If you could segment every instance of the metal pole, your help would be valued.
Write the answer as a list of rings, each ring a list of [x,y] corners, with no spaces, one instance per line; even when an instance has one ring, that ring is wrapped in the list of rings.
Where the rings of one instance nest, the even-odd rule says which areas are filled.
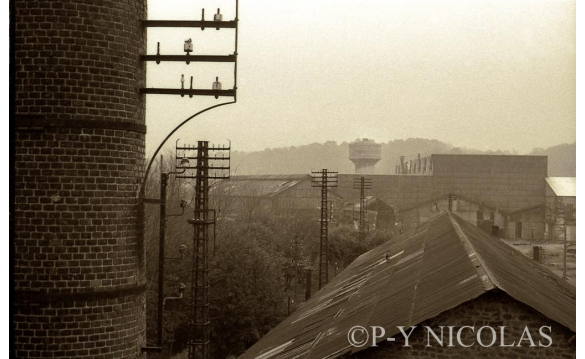
[[[312,279],[311,270],[310,268],[306,270],[306,284],[305,299],[306,301],[310,299],[311,297],[311,288],[312,282],[311,284]]]
[[[563,274],[562,278],[565,280],[567,280],[567,240],[566,229],[566,225],[563,225],[563,235],[564,239],[563,244]]]
[[[555,225],[555,240],[558,240],[560,235],[562,235],[563,247],[563,273],[562,278],[566,280],[567,278],[566,271],[567,273],[567,264],[566,260],[567,254],[566,221],[565,205],[562,197],[557,196],[555,199],[555,219],[554,217]]]
[[[165,244],[166,236],[165,238],[166,226],[166,203],[168,179],[168,174],[163,172],[163,157],[161,154],[161,173],[160,196],[159,219],[159,264],[158,287],[158,321],[157,346],[162,348],[163,340],[163,334],[164,288],[165,256]]]
[[[358,178],[354,178],[354,189],[360,189],[359,219],[358,228],[358,240],[361,242],[365,241],[366,236],[366,232],[369,231],[369,226],[367,222],[367,208],[366,189],[371,189],[372,185],[371,179],[362,176]]]
[[[319,273],[319,289],[326,285],[328,281],[328,229],[327,192],[328,187],[327,183],[328,179],[327,169],[323,169],[321,179],[321,219],[320,242],[320,250]]]
[[[328,283],[328,225],[329,221],[328,204],[327,196],[328,196],[328,187],[337,187],[338,181],[337,172],[331,172],[326,169],[322,169],[321,171],[312,172],[312,187],[321,187],[320,228],[320,240],[319,263],[319,290]]]
[[[213,222],[209,218],[209,179],[229,179],[229,165],[216,165],[216,161],[229,161],[230,156],[209,156],[210,151],[230,151],[231,147],[209,146],[209,141],[198,141],[196,146],[186,146],[182,147],[176,146],[177,158],[179,158],[179,152],[183,152],[182,161],[187,160],[187,165],[181,167],[183,172],[190,171],[183,175],[177,176],[177,178],[189,178],[195,180],[195,187],[194,216],[188,222],[194,226],[191,291],[192,320],[189,327],[188,354],[188,359],[206,359],[210,358],[211,348],[210,340],[211,334],[211,326],[209,314],[209,234],[210,230],[209,226],[215,224],[215,213]],[[195,166],[188,163],[190,158],[197,161]],[[184,153],[194,151],[196,156],[188,156]],[[217,171],[227,171],[226,173],[222,172],[218,175]],[[210,176],[210,170],[214,171]]]
[[[359,239],[362,243],[365,239],[365,217],[366,213],[365,209],[366,205],[365,192],[365,177],[362,176],[360,179],[360,207],[359,230]]]
[[[209,353],[210,325],[209,318],[209,302],[208,293],[209,289],[208,274],[208,225],[210,224],[208,220],[208,194],[209,190],[208,181],[209,174],[208,171],[208,141],[198,141],[198,148],[196,178],[194,219],[191,221],[194,226],[193,276],[192,286],[193,320],[191,328],[191,335],[189,355],[189,359],[209,359]]]
[[[294,292],[294,293],[296,297],[296,292],[298,281],[298,264],[299,260],[298,241],[298,235],[294,235],[294,246],[293,263],[295,283]]]

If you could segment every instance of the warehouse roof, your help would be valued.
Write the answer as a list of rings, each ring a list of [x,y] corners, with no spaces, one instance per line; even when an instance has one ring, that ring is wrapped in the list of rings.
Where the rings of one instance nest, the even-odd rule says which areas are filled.
[[[222,181],[211,189],[212,194],[223,194],[231,196],[241,196],[268,197],[273,196],[295,186],[303,181],[311,181],[311,176],[306,174],[304,175],[270,175],[248,176],[232,176],[229,181]]]
[[[393,210],[393,208],[378,198],[373,196],[365,196],[366,204],[366,210],[373,211],[384,211]],[[361,206],[361,202],[355,203],[350,202],[344,206],[344,210],[349,211],[359,211]]]
[[[576,197],[576,177],[547,177],[546,180],[550,187],[558,197]]]
[[[349,328],[358,325],[368,327],[373,325],[385,327],[386,337],[398,334],[397,326],[408,326],[415,325],[497,288],[553,320],[575,331],[576,296],[574,287],[564,281],[549,270],[498,239],[489,235],[455,215],[444,212],[424,224],[362,255],[305,304],[242,355],[241,359],[256,358],[260,359],[279,358],[333,358],[363,349],[349,346],[347,335]]]

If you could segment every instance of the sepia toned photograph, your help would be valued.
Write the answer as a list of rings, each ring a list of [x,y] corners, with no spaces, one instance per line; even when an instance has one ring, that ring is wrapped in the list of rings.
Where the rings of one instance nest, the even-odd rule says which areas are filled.
[[[276,359],[489,358],[577,358],[576,252],[577,17],[575,0],[255,0],[10,0],[9,5],[9,134],[10,138],[9,205],[10,358]]]

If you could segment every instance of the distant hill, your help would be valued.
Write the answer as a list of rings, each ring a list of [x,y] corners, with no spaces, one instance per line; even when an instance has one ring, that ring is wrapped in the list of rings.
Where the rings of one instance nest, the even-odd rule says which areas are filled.
[[[548,176],[571,177],[576,177],[576,142],[569,144],[563,144],[547,148],[548,149],[536,148],[529,154],[531,155],[544,155],[548,156]]]
[[[282,174],[300,174],[325,168],[343,173],[354,173],[354,165],[349,159],[349,143],[343,142],[339,144],[334,141],[329,141],[325,143],[314,143],[307,145],[268,149],[262,151],[250,152],[232,151],[232,168],[237,175]],[[515,154],[508,151],[482,151],[458,147],[433,139],[410,138],[405,140],[396,140],[382,143],[382,159],[376,166],[378,174],[394,174],[395,166],[399,161],[399,156],[404,155],[407,160],[416,158],[419,153],[423,156],[434,154],[493,154],[508,155]],[[549,176],[575,176],[576,158],[575,143],[559,145],[546,149],[536,148],[529,154],[534,155],[549,155]]]

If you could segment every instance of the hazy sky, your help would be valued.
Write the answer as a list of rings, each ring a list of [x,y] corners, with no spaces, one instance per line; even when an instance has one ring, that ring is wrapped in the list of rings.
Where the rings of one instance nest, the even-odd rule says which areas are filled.
[[[334,140],[340,142],[366,137],[385,142],[412,137],[432,138],[469,148],[515,150],[523,154],[535,147],[546,147],[575,140],[575,1],[511,0],[492,1],[464,0],[443,1],[337,0],[240,0],[238,103],[210,111],[183,127],[171,141],[192,142],[203,139],[218,142],[231,138],[234,149],[248,151]],[[176,125],[197,111],[230,98],[180,97],[165,95],[147,95],[147,151],[148,155]],[[197,29],[148,29],[149,53],[156,54],[156,42],[160,41],[162,54],[183,54],[183,40],[193,38],[195,54],[230,54],[233,50],[233,30]],[[191,75],[196,88],[209,88],[217,75],[226,89],[234,85],[232,64],[172,63],[158,65],[148,63],[148,87],[180,87],[180,76],[185,73],[187,86]],[[149,0],[149,19],[200,19],[202,6],[206,8],[206,20],[220,7],[225,19],[234,19],[235,1]]]

